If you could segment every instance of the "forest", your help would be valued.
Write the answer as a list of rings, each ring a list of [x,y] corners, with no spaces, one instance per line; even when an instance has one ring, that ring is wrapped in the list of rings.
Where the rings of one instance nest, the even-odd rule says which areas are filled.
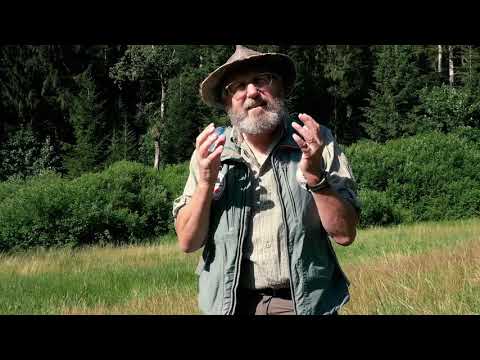
[[[187,162],[193,150],[196,136],[210,121],[220,126],[230,123],[225,113],[201,103],[198,86],[207,75],[227,60],[234,51],[235,45],[57,45],[5,45],[0,48],[0,203],[0,249],[9,249],[16,244],[35,244],[44,231],[44,242],[66,242],[81,239],[136,239],[159,234],[172,229],[168,213],[172,199],[182,189]],[[287,101],[288,111],[309,113],[321,124],[331,129],[337,141],[346,151],[358,181],[361,198],[365,204],[363,225],[373,225],[478,216],[480,212],[480,185],[480,46],[467,45],[250,45],[246,46],[262,52],[280,52],[289,55],[296,64],[297,78],[295,88]],[[131,182],[109,184],[107,178],[121,179],[122,174],[132,176]],[[51,223],[50,217],[60,214],[70,218]],[[22,202],[24,218],[18,215],[18,205]],[[32,228],[36,229],[36,239],[27,234]],[[60,188],[69,200],[59,198]],[[45,200],[39,199],[41,191],[46,191]],[[155,171],[163,180],[156,182]],[[54,190],[45,190],[47,182]],[[153,212],[155,216],[141,217]]]
[[[48,168],[70,177],[102,169],[119,160],[135,161],[157,168],[187,160],[193,150],[194,140],[203,127],[212,121],[221,125],[228,122],[225,114],[202,103],[198,94],[199,84],[213,70],[225,62],[234,50],[234,45],[35,45],[12,45],[0,47],[0,180],[35,175]],[[325,45],[307,46],[285,45],[245,45],[263,52],[280,52],[288,54],[295,61],[298,75],[296,86],[287,104],[290,111],[309,113],[320,123],[330,128],[339,143],[348,146],[365,138],[382,143],[390,140],[432,131],[447,133],[458,127],[478,128],[480,124],[480,47],[467,45],[387,45],[375,46]]]

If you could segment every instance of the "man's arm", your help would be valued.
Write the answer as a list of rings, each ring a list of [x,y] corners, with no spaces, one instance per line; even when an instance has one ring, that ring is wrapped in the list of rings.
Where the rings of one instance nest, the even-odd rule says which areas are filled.
[[[215,128],[212,123],[196,138],[196,162],[198,165],[198,181],[194,192],[189,202],[178,212],[175,223],[175,229],[177,234],[179,246],[183,252],[192,252],[197,250],[203,246],[208,232],[208,228],[212,198],[212,191],[219,172],[220,160],[221,153],[225,142],[225,136],[218,137],[214,132]],[[211,153],[208,152],[208,148],[217,140],[217,148]]]
[[[182,251],[187,252],[194,252],[202,247],[206,238],[208,231],[210,213],[212,198],[212,189],[214,188],[207,185],[199,184],[196,189],[189,203],[178,212],[177,218],[175,224],[175,228],[177,233],[179,245]]]
[[[342,198],[336,191],[329,187],[316,193],[312,192],[313,197],[323,226],[327,232],[339,245],[348,246],[355,240],[356,234],[356,229],[359,220],[357,212],[353,206],[347,201]],[[320,179],[315,182],[318,183]]]
[[[319,216],[323,226],[329,235],[339,244],[345,246],[349,245],[355,240],[356,234],[356,227],[359,221],[358,215],[356,209],[337,192],[331,186],[317,192],[312,192]],[[303,127],[296,123],[291,123],[294,128],[301,136],[294,134],[293,137],[299,146],[303,154],[299,166],[309,186],[311,187],[319,183],[326,174],[320,166],[322,162],[322,155],[325,144],[321,134],[320,127],[311,117],[305,114],[300,114],[299,118],[304,123]]]

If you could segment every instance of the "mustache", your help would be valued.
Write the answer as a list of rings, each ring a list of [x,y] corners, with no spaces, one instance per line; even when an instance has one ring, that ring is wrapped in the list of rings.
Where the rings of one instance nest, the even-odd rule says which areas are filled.
[[[243,108],[248,111],[249,110],[253,108],[258,106],[262,106],[269,105],[270,108],[270,104],[266,101],[262,99],[263,100],[258,100],[252,99],[250,98],[245,101]]]

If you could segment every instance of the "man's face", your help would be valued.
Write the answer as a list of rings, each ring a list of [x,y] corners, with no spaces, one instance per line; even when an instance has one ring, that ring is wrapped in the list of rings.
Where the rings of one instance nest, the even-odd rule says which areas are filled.
[[[227,112],[233,125],[243,133],[254,135],[269,134],[273,133],[281,122],[286,113],[283,100],[283,89],[281,79],[278,75],[266,71],[248,70],[229,77],[225,83],[226,87],[224,94],[224,100]]]

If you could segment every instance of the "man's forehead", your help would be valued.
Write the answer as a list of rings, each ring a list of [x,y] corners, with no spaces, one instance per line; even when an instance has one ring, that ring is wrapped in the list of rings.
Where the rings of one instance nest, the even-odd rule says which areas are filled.
[[[251,77],[256,75],[257,74],[265,72],[271,72],[272,70],[264,66],[250,66],[252,67],[247,67],[241,68],[237,70],[226,76],[225,81],[225,83]]]

